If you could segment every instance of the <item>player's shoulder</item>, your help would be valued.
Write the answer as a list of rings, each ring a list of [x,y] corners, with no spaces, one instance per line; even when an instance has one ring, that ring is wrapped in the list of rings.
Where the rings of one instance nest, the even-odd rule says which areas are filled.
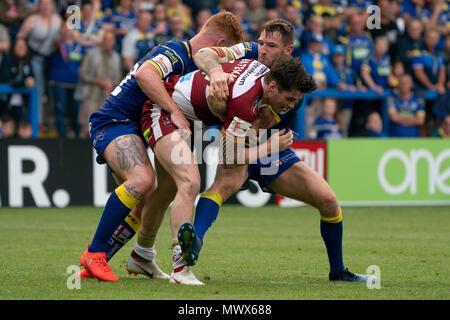
[[[190,45],[188,41],[184,41],[173,40],[165,42],[159,44],[150,51],[151,55],[155,56],[159,54],[164,54],[169,56],[170,57],[175,56],[173,55],[178,56],[178,58],[186,57],[190,57],[191,53],[191,49]]]
[[[256,59],[258,54],[258,45],[256,42],[250,41],[252,42],[242,42],[227,48],[231,51],[235,60],[244,59]]]

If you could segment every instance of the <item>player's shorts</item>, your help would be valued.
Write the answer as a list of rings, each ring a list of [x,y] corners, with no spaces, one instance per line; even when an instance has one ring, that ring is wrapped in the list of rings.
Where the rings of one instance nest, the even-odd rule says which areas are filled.
[[[302,161],[296,154],[292,149],[288,148],[278,154],[271,157],[262,158],[255,163],[248,165],[248,178],[257,182],[263,191],[273,193],[269,188],[268,185],[276,179],[294,164],[298,162]],[[244,190],[248,188],[247,181],[240,190]]]
[[[157,141],[162,137],[168,135],[177,130],[177,127],[173,123],[170,118],[170,114],[157,105],[151,104],[150,101],[147,101],[144,106],[145,111],[142,115],[141,122],[141,129],[146,140],[149,146],[153,149]]]
[[[100,164],[106,163],[106,161],[102,155],[108,144],[118,137],[123,135],[132,134],[139,136],[145,142],[140,131],[139,124],[125,117],[121,117],[119,114],[112,115],[108,115],[104,113],[94,112],[90,117],[90,139],[97,153],[96,161]]]

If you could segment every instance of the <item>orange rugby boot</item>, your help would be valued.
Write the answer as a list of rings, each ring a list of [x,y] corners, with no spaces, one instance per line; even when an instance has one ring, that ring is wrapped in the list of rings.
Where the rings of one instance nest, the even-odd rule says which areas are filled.
[[[109,266],[106,260],[106,256],[105,252],[101,252],[91,253],[86,250],[83,254],[80,259],[80,263],[91,275],[99,280],[113,282],[117,282],[119,279],[114,273]]]

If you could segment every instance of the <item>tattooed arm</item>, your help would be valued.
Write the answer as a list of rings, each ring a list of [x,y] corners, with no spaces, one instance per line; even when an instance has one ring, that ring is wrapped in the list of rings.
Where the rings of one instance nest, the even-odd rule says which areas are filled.
[[[229,94],[228,86],[234,82],[232,75],[224,72],[220,63],[231,62],[235,60],[229,49],[221,47],[210,47],[201,49],[194,55],[194,61],[198,68],[209,76],[210,80],[210,90],[212,94],[210,101],[208,101],[209,106],[213,112],[218,114],[224,117],[227,109],[226,102],[228,98]]]

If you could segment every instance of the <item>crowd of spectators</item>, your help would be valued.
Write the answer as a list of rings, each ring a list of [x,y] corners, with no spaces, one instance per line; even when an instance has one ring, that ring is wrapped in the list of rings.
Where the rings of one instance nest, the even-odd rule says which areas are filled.
[[[450,106],[450,2],[442,0],[174,0],[82,0],[0,0],[0,83],[6,83],[19,88],[37,87],[40,137],[88,137],[88,116],[100,107],[105,99],[137,61],[157,44],[173,39],[189,40],[210,16],[224,9],[233,12],[242,25],[245,41],[257,41],[259,33],[265,21],[276,18],[284,18],[294,24],[295,36],[293,55],[299,57],[318,85],[319,89],[335,89],[348,93],[348,98],[308,98],[306,105],[306,139],[325,139],[352,136],[393,137],[448,137]],[[31,130],[28,122],[27,95],[0,93],[0,137],[16,136],[31,137]],[[378,93],[378,99],[352,99],[352,93],[369,91]],[[435,94],[434,99],[426,99],[426,92]],[[383,122],[382,115],[390,118]]]

